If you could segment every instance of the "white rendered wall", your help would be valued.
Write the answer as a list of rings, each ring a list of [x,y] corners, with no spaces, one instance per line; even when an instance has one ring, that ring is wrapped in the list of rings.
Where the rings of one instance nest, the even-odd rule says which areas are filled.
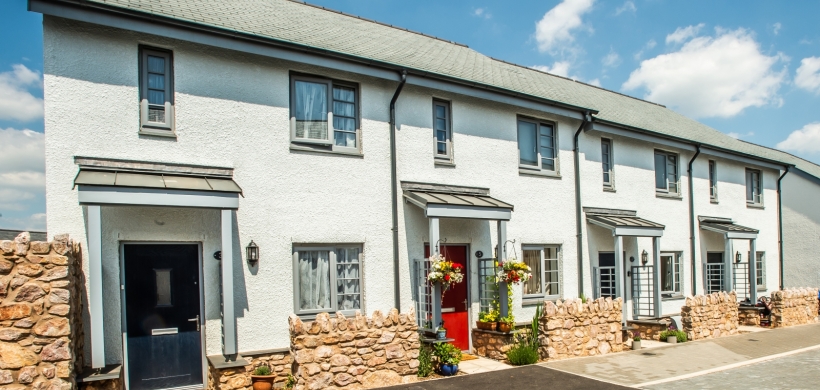
[[[785,288],[794,287],[820,287],[820,260],[817,249],[820,242],[820,209],[817,205],[820,186],[818,179],[796,169],[792,169],[784,178],[782,182],[783,241],[784,259],[784,284]]]

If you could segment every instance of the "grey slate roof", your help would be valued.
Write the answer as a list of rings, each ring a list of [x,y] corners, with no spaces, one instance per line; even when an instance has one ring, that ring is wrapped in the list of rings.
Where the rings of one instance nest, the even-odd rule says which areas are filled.
[[[716,130],[662,106],[568,79],[491,58],[462,45],[315,6],[286,0],[88,0],[83,4],[96,3],[131,11],[161,16],[202,25],[310,47],[395,65],[413,70],[432,73],[512,91],[569,105],[588,108],[599,111],[596,118],[622,125],[775,161],[786,162],[782,153],[772,149],[734,139]]]
[[[14,240],[18,235],[26,230],[0,229],[0,240]],[[31,241],[47,241],[47,236],[46,232],[34,231],[29,231]]]

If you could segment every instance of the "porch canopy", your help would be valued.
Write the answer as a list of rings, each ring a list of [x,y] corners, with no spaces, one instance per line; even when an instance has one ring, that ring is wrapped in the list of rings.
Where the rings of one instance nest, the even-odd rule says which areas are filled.
[[[440,253],[440,241],[439,218],[459,218],[497,221],[497,259],[506,259],[507,255],[506,246],[506,222],[512,218],[513,205],[491,197],[488,188],[472,187],[403,181],[401,184],[405,201],[422,209],[428,219],[430,251],[431,255]],[[441,320],[440,287],[435,284],[432,302],[432,315],[434,324],[438,324]],[[508,312],[507,288],[499,288],[501,315],[506,316]]]
[[[221,210],[221,280],[223,351],[225,355],[236,355],[236,335],[233,290],[233,213],[239,206],[239,198],[243,192],[232,178],[233,168],[228,168],[82,157],[74,157],[79,170],[74,182],[80,204],[87,207],[87,228],[89,263],[89,302],[92,368],[105,367],[103,315],[102,246],[101,206],[147,206],[203,208]]]
[[[723,263],[724,270],[723,274],[724,278],[723,283],[726,291],[733,291],[736,286],[733,286],[734,280],[731,270],[733,257],[732,240],[737,239],[749,240],[748,277],[749,295],[750,303],[754,304],[757,300],[757,290],[755,285],[756,277],[756,240],[759,233],[758,229],[748,227],[736,224],[731,218],[707,216],[698,216],[699,225],[702,230],[720,234],[724,236],[725,245]]]
[[[630,294],[625,294],[627,290],[623,271],[624,266],[623,251],[623,237],[651,237],[653,241],[653,310],[655,317],[660,317],[662,309],[660,278],[660,239],[666,226],[637,216],[637,212],[632,210],[625,210],[584,207],[584,211],[587,216],[587,222],[611,230],[614,239],[615,273],[615,295],[624,298],[623,311],[623,322],[627,320],[628,301],[631,301]]]

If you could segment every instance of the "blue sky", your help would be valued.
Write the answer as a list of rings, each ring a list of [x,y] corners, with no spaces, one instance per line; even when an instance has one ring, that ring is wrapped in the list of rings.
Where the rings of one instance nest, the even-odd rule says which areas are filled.
[[[781,2],[758,0],[734,1],[617,0],[485,1],[312,0],[308,2],[462,43],[489,56],[540,69],[667,105],[671,108],[733,136],[762,145],[780,148],[820,164],[820,30],[815,26],[816,15],[820,14],[820,2],[798,1]],[[45,208],[42,154],[42,38],[41,15],[26,12],[25,0],[0,1],[0,118],[0,227],[43,229]]]

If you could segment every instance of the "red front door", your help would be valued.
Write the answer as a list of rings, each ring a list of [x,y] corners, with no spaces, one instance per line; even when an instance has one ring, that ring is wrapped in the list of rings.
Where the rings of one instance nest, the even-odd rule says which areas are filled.
[[[454,339],[453,344],[463,350],[469,350],[470,327],[468,311],[468,285],[469,265],[467,259],[467,246],[461,245],[441,245],[440,250],[446,259],[463,265],[464,278],[462,282],[451,286],[444,294],[442,305],[442,319],[447,330],[447,337]],[[425,243],[425,257],[429,257],[429,246]]]

